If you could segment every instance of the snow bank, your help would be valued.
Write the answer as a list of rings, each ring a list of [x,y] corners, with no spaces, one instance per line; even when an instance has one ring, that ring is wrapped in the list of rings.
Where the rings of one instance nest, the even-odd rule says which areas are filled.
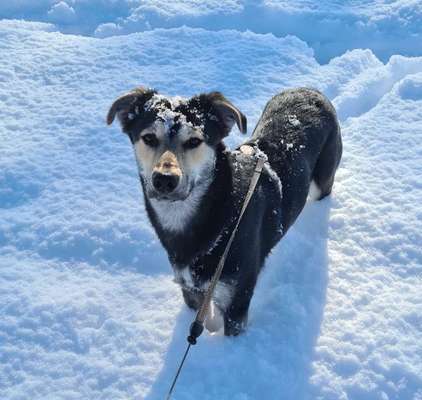
[[[143,208],[135,164],[127,138],[116,127],[106,128],[104,119],[109,106],[117,95],[139,84],[155,87],[163,93],[185,96],[207,90],[222,90],[249,118],[252,129],[267,99],[285,87],[310,84],[326,92],[340,110],[345,150],[332,198],[308,205],[297,222],[271,256],[259,282],[252,305],[249,330],[237,339],[204,333],[198,347],[193,348],[176,390],[176,400],[201,399],[419,399],[422,395],[421,267],[422,261],[421,212],[422,58],[394,57],[384,65],[368,50],[353,50],[321,67],[315,60],[311,49],[297,38],[229,31],[215,32],[185,28],[155,31],[101,39],[34,30],[32,23],[0,22],[0,137],[0,341],[0,399],[136,399],[161,400],[181,357],[192,313],[184,307],[164,253],[150,227]],[[233,146],[243,139],[236,131],[228,141]],[[77,0],[71,6],[77,11]]]
[[[14,1],[0,3],[0,17],[9,18],[21,18],[55,23],[62,32],[80,33],[102,37],[148,30],[156,28],[170,28],[183,26],[200,27],[213,30],[229,29],[250,30],[259,33],[272,33],[279,37],[287,35],[294,35],[307,42],[314,50],[319,61],[327,62],[333,57],[355,48],[369,48],[385,62],[392,54],[415,55],[422,55],[422,30],[421,26],[422,12],[422,3],[418,0],[379,0],[375,1],[359,0],[338,1],[334,0],[317,1],[313,0],[261,0],[257,1],[237,0],[174,0],[170,2],[159,0],[123,0],[118,2],[113,0],[66,0]]]

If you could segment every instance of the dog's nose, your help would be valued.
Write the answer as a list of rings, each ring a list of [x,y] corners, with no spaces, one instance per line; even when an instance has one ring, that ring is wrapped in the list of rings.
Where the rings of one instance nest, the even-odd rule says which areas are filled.
[[[173,192],[177,186],[179,182],[179,176],[172,174],[163,174],[159,172],[154,172],[152,176],[152,182],[154,187],[158,192],[166,194],[169,193]]]

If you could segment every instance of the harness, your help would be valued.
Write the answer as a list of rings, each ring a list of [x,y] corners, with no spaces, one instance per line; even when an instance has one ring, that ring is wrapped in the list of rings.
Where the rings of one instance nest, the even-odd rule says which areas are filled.
[[[201,306],[197,313],[195,320],[191,323],[189,335],[187,338],[188,345],[184,354],[166,398],[166,400],[170,399],[179,375],[191,346],[197,344],[197,339],[202,333],[204,329],[204,322],[208,313],[213,293],[221,275],[228,254],[244,213],[251,199],[259,179],[261,175],[264,164],[267,160],[265,154],[260,151],[256,151],[254,147],[250,144],[246,144],[241,146],[239,150],[246,155],[257,157],[257,162],[252,176],[250,182],[240,213],[235,226],[230,236],[215,272],[205,293],[203,301]]]

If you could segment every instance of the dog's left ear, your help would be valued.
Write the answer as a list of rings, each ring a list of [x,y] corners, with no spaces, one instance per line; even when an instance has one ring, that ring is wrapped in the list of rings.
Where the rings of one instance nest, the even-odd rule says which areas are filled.
[[[220,123],[223,130],[223,137],[228,135],[232,128],[235,123],[241,133],[245,134],[247,131],[247,120],[245,115],[236,107],[219,92],[211,92],[211,93],[202,95],[200,96],[205,103],[208,103],[209,107],[208,111],[211,115],[216,117]]]

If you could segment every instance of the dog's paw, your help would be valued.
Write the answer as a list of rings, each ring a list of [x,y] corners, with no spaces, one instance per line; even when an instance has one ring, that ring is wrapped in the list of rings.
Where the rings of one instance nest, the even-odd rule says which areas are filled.
[[[205,324],[206,329],[210,332],[216,332],[220,330],[223,326],[224,324],[224,320],[222,315],[219,309],[212,304],[211,303],[210,310],[206,319]]]

